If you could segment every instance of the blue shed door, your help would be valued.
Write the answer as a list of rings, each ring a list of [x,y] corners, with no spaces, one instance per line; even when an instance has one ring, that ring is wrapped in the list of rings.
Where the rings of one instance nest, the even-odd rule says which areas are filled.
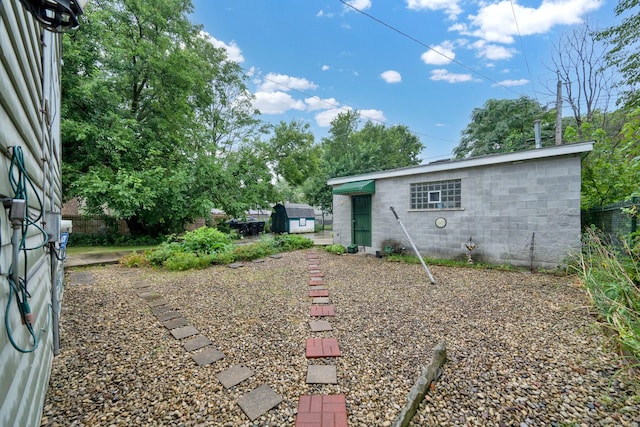
[[[371,210],[371,195],[360,195],[352,196],[352,243],[359,246],[371,246],[371,233],[372,229]]]

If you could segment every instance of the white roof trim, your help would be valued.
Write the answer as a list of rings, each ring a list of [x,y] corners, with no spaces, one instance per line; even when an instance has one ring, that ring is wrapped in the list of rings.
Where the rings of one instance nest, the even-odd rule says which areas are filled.
[[[336,185],[356,181],[381,179],[422,174],[475,167],[553,157],[586,153],[592,151],[594,142],[579,143],[555,146],[531,150],[469,158],[438,163],[433,163],[365,174],[344,177],[332,178],[327,181],[327,185]]]

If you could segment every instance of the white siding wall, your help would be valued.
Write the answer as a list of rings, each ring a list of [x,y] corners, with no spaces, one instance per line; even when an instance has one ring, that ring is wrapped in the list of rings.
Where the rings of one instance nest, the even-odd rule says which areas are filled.
[[[313,233],[315,230],[315,218],[306,218],[307,221],[303,221],[299,218],[289,219],[289,232],[293,234],[294,233]],[[301,225],[301,222],[305,222],[305,225]]]
[[[28,190],[29,215],[36,216],[42,210],[59,212],[61,205],[60,161],[61,155],[59,131],[60,109],[60,37],[47,31],[43,31],[17,0],[1,0],[0,45],[0,196],[14,198],[9,179],[10,163],[14,152],[13,147],[18,146],[23,150],[26,169],[36,191]],[[24,350],[32,350],[34,346],[25,326],[21,324],[14,297],[8,306],[9,282],[6,275],[12,263],[11,228],[8,219],[8,211],[0,208],[0,326],[0,426],[39,426],[53,356],[52,345],[51,304],[52,268],[58,272],[57,265],[52,265],[48,246],[26,252],[20,252],[17,268],[21,277],[25,280],[25,262],[27,267],[26,278],[28,290],[31,296],[28,301],[34,315],[34,331],[40,340],[35,350],[25,353],[16,350],[9,340],[5,315],[8,309],[8,322],[13,340]],[[32,248],[41,246],[45,240],[43,234],[34,227],[29,227],[26,246]],[[42,113],[44,105],[49,112],[46,116]]]

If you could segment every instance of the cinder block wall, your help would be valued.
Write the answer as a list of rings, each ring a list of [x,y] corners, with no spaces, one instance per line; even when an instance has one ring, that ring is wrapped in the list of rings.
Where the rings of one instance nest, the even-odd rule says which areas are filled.
[[[393,206],[420,252],[426,256],[449,259],[466,259],[465,244],[471,236],[478,247],[472,254],[474,259],[492,263],[530,266],[533,236],[533,263],[535,267],[554,268],[565,263],[569,255],[580,250],[580,207],[581,163],[580,154],[489,166],[483,166],[418,175],[376,180],[376,192],[372,197],[372,247],[367,249],[372,253],[382,249],[385,239],[396,239],[411,252],[410,244],[390,210]],[[461,179],[462,205],[461,209],[410,211],[410,183],[446,180]],[[347,246],[350,242],[351,205],[349,196],[334,196],[334,241]],[[447,219],[446,228],[436,228],[435,220],[440,217]]]

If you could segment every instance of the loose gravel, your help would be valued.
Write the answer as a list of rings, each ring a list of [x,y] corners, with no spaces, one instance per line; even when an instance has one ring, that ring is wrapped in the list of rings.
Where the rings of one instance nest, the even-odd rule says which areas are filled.
[[[247,263],[239,269],[217,266],[205,270],[175,273],[151,269],[133,269],[111,266],[83,270],[78,283],[66,286],[61,317],[61,354],[55,358],[42,419],[43,426],[140,426],[144,425],[205,426],[294,426],[299,396],[306,394],[345,394],[350,426],[390,426],[406,402],[406,396],[440,340],[446,340],[448,360],[438,381],[434,383],[413,420],[412,426],[555,426],[640,425],[640,380],[628,372],[595,322],[584,292],[573,277],[461,268],[431,267],[438,284],[430,285],[422,266],[387,262],[370,256],[354,255],[335,256],[316,249],[336,316],[329,319],[333,331],[311,333],[309,326],[309,290],[306,251],[287,253],[280,259],[267,258],[263,263]],[[225,355],[223,360],[198,368],[180,341],[173,338],[152,313],[146,301],[136,295],[133,286],[145,280]],[[337,338],[343,355],[335,360],[317,358],[310,363],[337,364],[337,385],[306,385],[305,338]],[[279,405],[251,423],[236,403],[240,397],[266,383],[284,399]],[[226,390],[214,375],[238,363],[252,369],[254,377]]]

